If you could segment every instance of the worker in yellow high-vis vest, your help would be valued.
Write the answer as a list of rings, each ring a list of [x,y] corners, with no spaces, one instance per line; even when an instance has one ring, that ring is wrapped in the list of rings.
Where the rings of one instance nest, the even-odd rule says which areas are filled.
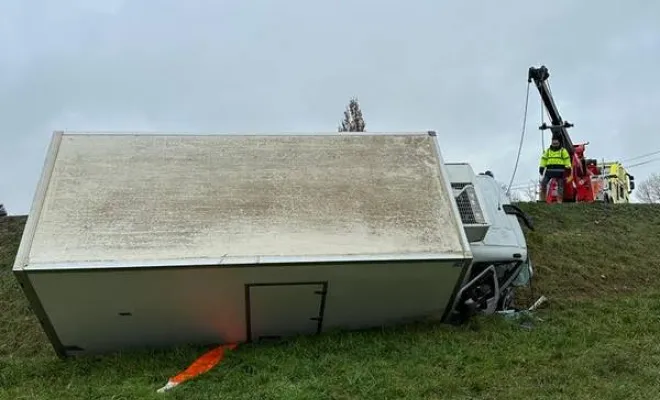
[[[539,173],[542,177],[541,182],[541,187],[540,200],[544,202],[546,199],[547,186],[551,178],[555,178],[558,185],[557,192],[558,202],[562,202],[563,198],[564,180],[564,171],[571,171],[572,166],[570,156],[566,149],[562,147],[558,138],[553,138],[551,145],[542,155],[539,166]]]

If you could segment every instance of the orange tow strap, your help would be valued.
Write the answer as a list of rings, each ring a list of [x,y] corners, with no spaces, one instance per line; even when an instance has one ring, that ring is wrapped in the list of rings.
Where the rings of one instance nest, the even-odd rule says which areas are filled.
[[[194,361],[189,367],[175,376],[169,379],[166,385],[156,391],[162,393],[175,387],[184,382],[207,372],[219,363],[224,358],[225,350],[232,350],[236,348],[238,344],[223,344],[207,352]]]

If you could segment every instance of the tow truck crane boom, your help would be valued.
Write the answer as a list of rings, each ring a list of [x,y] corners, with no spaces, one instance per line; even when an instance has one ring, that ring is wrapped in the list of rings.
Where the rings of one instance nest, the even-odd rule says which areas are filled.
[[[550,127],[544,122],[539,129],[544,130],[550,129],[554,138],[558,138],[561,144],[568,152],[572,160],[575,150],[574,146],[567,129],[574,126],[572,123],[563,120],[555,103],[550,90],[547,80],[550,74],[546,66],[542,66],[538,68],[534,67],[529,67],[528,78],[528,83],[533,81],[539,92],[542,100],[551,122]]]

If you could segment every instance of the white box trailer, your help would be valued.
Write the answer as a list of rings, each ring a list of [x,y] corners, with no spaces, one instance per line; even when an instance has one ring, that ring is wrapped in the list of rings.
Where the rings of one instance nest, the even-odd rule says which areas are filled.
[[[96,133],[54,133],[13,270],[58,356],[101,353],[132,348],[253,341],[341,329],[361,329],[429,318],[447,321],[462,307],[487,310],[499,292],[481,301],[468,290],[477,271],[484,280],[483,269],[474,270],[470,241],[484,241],[489,224],[487,215],[463,225],[459,198],[467,192],[454,193],[434,132],[408,133],[217,135]],[[474,307],[475,299],[485,306]]]

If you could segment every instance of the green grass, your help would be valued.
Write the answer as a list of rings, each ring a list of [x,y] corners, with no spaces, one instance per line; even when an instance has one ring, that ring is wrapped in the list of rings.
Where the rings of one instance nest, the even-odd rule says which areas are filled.
[[[660,387],[660,261],[660,207],[629,205],[617,207],[574,205],[548,206],[533,204],[520,205],[534,217],[538,229],[527,236],[536,267],[533,296],[546,295],[550,300],[529,326],[499,317],[479,318],[462,327],[424,324],[365,332],[333,334],[298,339],[279,344],[240,347],[213,370],[162,395],[154,391],[201,354],[201,349],[187,348],[116,355],[62,361],[56,358],[30,311],[10,271],[24,221],[23,217],[0,220],[0,399],[135,399],[139,398],[208,399],[225,398],[250,399],[640,399],[658,398]],[[521,302],[530,303],[532,293],[522,293]]]

